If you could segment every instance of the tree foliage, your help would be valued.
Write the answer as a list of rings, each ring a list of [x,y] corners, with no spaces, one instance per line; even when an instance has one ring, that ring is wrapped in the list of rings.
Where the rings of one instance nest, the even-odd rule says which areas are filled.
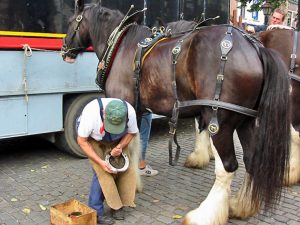
[[[241,6],[246,6],[249,2],[250,6],[250,12],[257,11],[258,11],[262,10],[261,6],[264,4],[265,0],[260,0],[254,1],[257,3],[253,3],[255,2],[251,0],[236,0],[241,3]],[[272,6],[272,11],[277,8],[283,5],[286,5],[286,0],[268,0],[268,1]]]

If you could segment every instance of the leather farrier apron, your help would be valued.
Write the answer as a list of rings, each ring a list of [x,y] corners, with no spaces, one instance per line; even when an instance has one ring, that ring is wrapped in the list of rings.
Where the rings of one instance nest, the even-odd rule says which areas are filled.
[[[94,161],[90,160],[94,170],[96,172],[100,185],[106,201],[109,207],[116,210],[124,206],[134,207],[136,206],[134,202],[136,189],[136,170],[131,162],[131,156],[129,152],[129,145],[122,151],[127,154],[130,163],[128,169],[124,172],[120,172],[116,174],[112,174],[107,172],[103,170],[101,166],[95,163]],[[89,139],[89,141],[93,147],[96,153],[100,158],[104,160],[105,156],[119,143],[117,142],[109,143],[96,141],[93,139]]]

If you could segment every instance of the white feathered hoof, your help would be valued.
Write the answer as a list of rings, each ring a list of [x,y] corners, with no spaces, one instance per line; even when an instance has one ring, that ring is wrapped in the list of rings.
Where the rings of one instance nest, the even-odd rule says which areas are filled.
[[[184,217],[182,224],[183,225],[226,225],[227,223],[227,219],[223,220],[219,220],[215,218],[208,218],[208,217],[204,215],[200,216],[199,213],[200,212],[196,209],[191,211]]]
[[[240,200],[236,198],[232,198],[230,199],[229,210],[229,218],[244,219],[248,218],[255,215],[259,212],[260,208],[259,203],[257,204],[252,204],[251,206],[251,200],[249,199]]]
[[[300,182],[300,141],[299,134],[292,126],[291,128],[291,144],[290,153],[289,166],[288,171],[289,169],[289,174],[286,174],[286,175],[284,179],[284,184],[287,186],[289,186],[297,183]]]
[[[187,158],[184,164],[185,167],[190,168],[194,168],[203,169],[207,167],[210,159],[208,154],[202,154],[200,158],[199,155],[194,152],[192,152]]]
[[[289,176],[285,176],[284,181],[284,185],[286,186],[290,186],[296,184],[300,182],[300,174],[299,167],[298,165],[296,166],[290,166],[289,171]]]

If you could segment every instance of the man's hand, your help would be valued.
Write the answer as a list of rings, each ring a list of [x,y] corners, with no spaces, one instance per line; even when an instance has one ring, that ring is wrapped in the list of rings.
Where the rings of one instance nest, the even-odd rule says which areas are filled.
[[[255,33],[255,30],[253,26],[247,26],[246,29],[247,32],[250,33]]]
[[[115,174],[116,172],[112,170],[111,166],[105,161],[103,159],[100,163],[100,165],[104,171],[105,171],[109,173]]]
[[[115,148],[113,148],[110,154],[114,157],[121,155],[122,151],[122,147],[119,143]]]

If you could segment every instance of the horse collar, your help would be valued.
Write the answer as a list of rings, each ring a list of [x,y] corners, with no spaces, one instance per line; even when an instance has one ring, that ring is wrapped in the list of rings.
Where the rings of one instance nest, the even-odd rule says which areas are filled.
[[[134,25],[136,23],[131,23],[122,28],[122,30],[118,31],[115,29],[110,36],[107,47],[104,54],[102,58],[99,62],[97,67],[96,84],[103,90],[105,90],[105,83],[109,74],[111,68],[113,63],[114,58],[123,38],[128,30],[130,26]]]

